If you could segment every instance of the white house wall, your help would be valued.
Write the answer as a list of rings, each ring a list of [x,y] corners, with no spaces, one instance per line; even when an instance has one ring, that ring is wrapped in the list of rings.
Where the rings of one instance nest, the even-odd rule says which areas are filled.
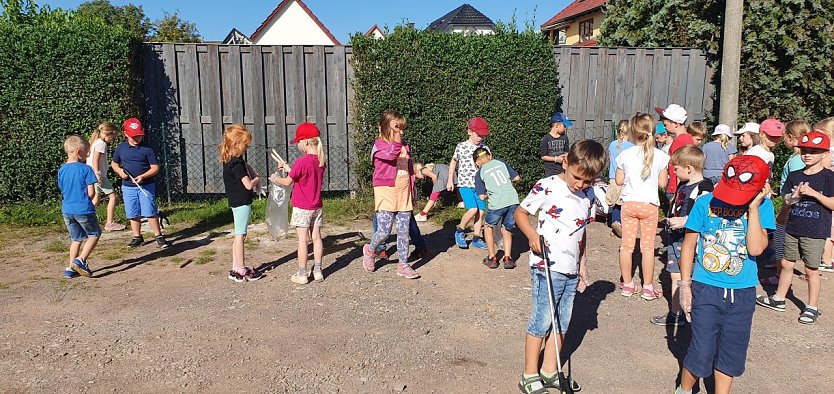
[[[294,1],[289,4],[281,13],[274,18],[254,44],[259,45],[334,45],[332,41],[298,3]]]

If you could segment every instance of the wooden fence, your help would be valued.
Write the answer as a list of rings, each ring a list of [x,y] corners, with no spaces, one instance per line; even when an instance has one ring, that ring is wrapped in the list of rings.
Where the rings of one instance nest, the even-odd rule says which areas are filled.
[[[677,103],[688,111],[688,121],[702,120],[706,113],[713,110],[713,86],[711,82],[713,71],[707,66],[705,54],[701,50],[688,48],[616,48],[594,47],[556,47],[554,53],[559,66],[558,72],[561,89],[563,111],[575,122],[572,141],[586,138],[610,142],[612,125],[623,119],[628,119],[638,112],[649,112],[654,115],[654,107],[665,107],[671,103]]]

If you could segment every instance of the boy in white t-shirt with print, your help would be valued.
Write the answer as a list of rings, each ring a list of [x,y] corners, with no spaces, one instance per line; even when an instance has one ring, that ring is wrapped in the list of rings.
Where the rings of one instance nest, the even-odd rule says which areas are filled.
[[[532,313],[526,330],[524,371],[518,387],[525,393],[545,393],[547,387],[558,387],[556,356],[557,349],[550,338],[553,316],[550,315],[546,276],[543,270],[550,269],[552,273],[551,285],[559,326],[558,338],[560,347],[569,326],[575,292],[584,290],[587,285],[587,265],[584,258],[586,241],[585,228],[593,219],[595,193],[589,188],[596,177],[607,167],[608,153],[603,146],[593,140],[585,140],[574,145],[567,154],[564,164],[565,172],[539,180],[516,210],[514,218],[519,229],[528,238],[531,251],[529,257],[532,281]],[[542,259],[539,235],[545,237],[551,261],[545,263]],[[530,222],[530,215],[538,212],[535,229]],[[544,358],[538,371],[539,356],[544,342]],[[568,377],[574,390],[579,391],[579,384]]]
[[[474,117],[467,122],[467,129],[468,139],[457,145],[449,166],[447,186],[447,191],[453,191],[456,184],[466,211],[457,227],[454,235],[456,243],[460,249],[466,249],[470,246],[466,243],[464,231],[471,220],[473,224],[473,233],[472,246],[481,249],[488,249],[486,244],[481,235],[481,231],[484,219],[483,213],[486,208],[485,201],[480,199],[475,189],[475,177],[478,169],[472,157],[473,152],[480,147],[489,148],[482,143],[484,139],[490,132],[487,122],[482,117]]]

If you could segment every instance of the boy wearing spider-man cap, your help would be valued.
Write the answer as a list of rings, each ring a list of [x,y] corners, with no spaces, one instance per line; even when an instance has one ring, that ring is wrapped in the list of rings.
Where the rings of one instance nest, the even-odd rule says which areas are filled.
[[[729,392],[734,378],[744,372],[754,310],[756,302],[757,268],[754,258],[762,253],[768,245],[768,232],[775,229],[774,209],[769,197],[771,190],[768,182],[769,166],[758,156],[739,156],[728,162],[713,192],[697,198],[685,224],[686,231],[679,261],[681,277],[679,294],[682,308],[690,321],[692,339],[683,363],[681,382],[675,393],[690,393],[698,379],[714,375],[715,392],[724,393]]]
[[[806,167],[801,170],[790,172],[782,188],[786,208],[790,209],[785,229],[784,254],[781,264],[778,287],[774,295],[757,297],[757,304],[783,313],[786,309],[785,298],[790,287],[795,263],[799,258],[803,260],[808,281],[808,302],[798,318],[799,323],[815,324],[819,316],[817,306],[821,285],[819,268],[826,240],[830,235],[830,229],[827,223],[831,222],[832,212],[834,208],[834,172],[826,170],[827,164],[823,160],[830,146],[829,137],[825,134],[818,131],[813,131],[802,136],[797,145],[800,151],[801,158]]]

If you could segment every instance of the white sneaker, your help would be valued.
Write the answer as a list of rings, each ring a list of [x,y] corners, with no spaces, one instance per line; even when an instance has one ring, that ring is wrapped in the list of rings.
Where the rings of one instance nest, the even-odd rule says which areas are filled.
[[[427,220],[427,215],[422,212],[416,215],[415,216],[415,221],[418,222],[426,222]]]
[[[323,273],[321,269],[317,270],[314,269],[312,273],[313,273],[314,280],[318,282],[322,281],[324,278]]]
[[[304,285],[309,283],[309,279],[308,276],[304,275],[303,276],[296,272],[290,277],[291,281],[295,283]]]

